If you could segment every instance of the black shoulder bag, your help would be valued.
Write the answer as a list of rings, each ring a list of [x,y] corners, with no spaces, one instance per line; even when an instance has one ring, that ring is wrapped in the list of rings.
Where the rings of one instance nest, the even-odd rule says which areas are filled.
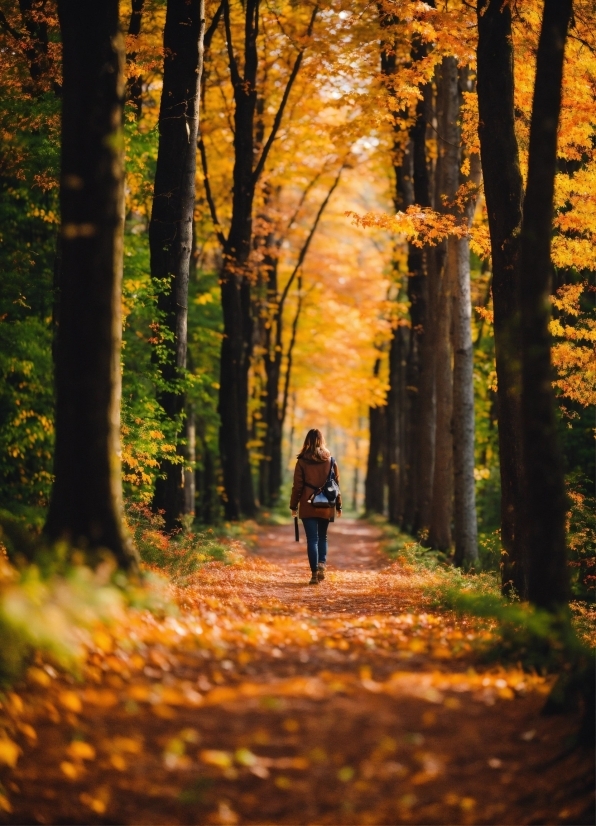
[[[331,464],[329,473],[326,481],[323,486],[317,487],[305,481],[304,484],[314,490],[308,500],[309,504],[316,508],[335,508],[337,503],[337,499],[340,494],[340,488],[335,476],[334,467],[334,460],[331,456]]]

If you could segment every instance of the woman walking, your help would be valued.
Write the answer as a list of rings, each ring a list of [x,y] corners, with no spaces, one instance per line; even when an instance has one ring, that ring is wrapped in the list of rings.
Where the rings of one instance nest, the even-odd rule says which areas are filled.
[[[312,576],[309,584],[314,585],[325,578],[327,547],[327,533],[329,522],[334,516],[334,511],[340,518],[342,509],[341,494],[337,497],[336,504],[327,508],[314,507],[309,501],[314,492],[323,487],[331,471],[332,458],[321,432],[317,429],[312,429],[307,432],[303,447],[297,458],[290,501],[290,507],[294,518],[299,514],[302,520],[307,540],[307,550]],[[333,469],[336,481],[340,481],[337,463],[333,460]]]

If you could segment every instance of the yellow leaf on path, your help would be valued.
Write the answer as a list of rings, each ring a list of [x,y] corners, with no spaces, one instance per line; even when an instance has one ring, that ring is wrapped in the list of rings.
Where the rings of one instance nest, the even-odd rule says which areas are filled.
[[[218,750],[201,750],[199,753],[199,757],[201,761],[209,765],[213,765],[222,768],[229,768],[232,764],[232,756],[229,752]]]
[[[66,690],[61,692],[59,696],[59,701],[62,706],[75,713],[80,713],[82,709],[82,704],[80,698],[75,692]]]
[[[43,670],[39,668],[35,667],[28,668],[27,675],[28,679],[37,684],[43,687],[47,687],[51,684],[51,679],[49,675]]]
[[[16,743],[6,737],[2,737],[0,740],[0,764],[4,764],[13,767],[16,765],[21,750]]]
[[[158,704],[151,707],[151,712],[162,719],[172,719],[176,716],[176,712],[170,706],[163,704]]]
[[[111,755],[110,761],[113,767],[120,771],[126,771],[128,765],[126,761],[122,755],[117,753]]]
[[[85,702],[101,707],[107,708],[117,704],[118,698],[114,691],[107,689],[97,689],[87,688],[83,694]]]
[[[89,808],[93,811],[98,814],[104,814],[107,808],[106,803],[102,800],[87,793],[83,792],[80,796],[80,801]]]
[[[30,741],[35,742],[37,741],[37,734],[34,728],[30,725],[26,723],[20,723],[18,727],[21,732],[25,734],[25,735]]]
[[[103,652],[107,653],[111,653],[114,647],[113,640],[105,631],[101,630],[97,630],[93,635],[93,639],[98,648],[100,648]]]
[[[80,773],[81,769],[72,763],[68,761],[64,761],[60,763],[60,769],[68,778],[75,781]]]
[[[7,797],[1,794],[0,795],[0,810],[8,813],[12,813],[12,807]]]
[[[170,705],[186,705],[186,699],[183,693],[174,687],[164,686],[161,692],[161,702]]]
[[[216,704],[233,701],[238,698],[238,693],[234,688],[228,687],[217,687],[208,692],[208,693],[205,697],[206,704]]]
[[[19,695],[13,692],[8,692],[7,698],[11,707],[11,711],[17,714],[21,714],[24,709],[23,701]]]
[[[135,754],[142,752],[142,742],[139,740],[127,737],[115,737],[111,742],[108,747],[114,751]]]
[[[413,639],[409,644],[409,650],[415,653],[422,653],[426,651],[426,644],[422,640],[418,639]]]
[[[129,687],[128,692],[129,697],[139,702],[147,701],[151,693],[150,687],[146,685],[133,685]]]
[[[89,743],[82,741],[72,741],[67,750],[70,756],[76,759],[89,760],[94,760],[96,755],[94,747]]]

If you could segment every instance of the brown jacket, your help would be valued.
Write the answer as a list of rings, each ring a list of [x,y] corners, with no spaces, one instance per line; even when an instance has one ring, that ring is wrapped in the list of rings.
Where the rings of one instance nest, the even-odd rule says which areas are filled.
[[[327,508],[316,508],[309,504],[308,500],[314,491],[312,487],[306,486],[305,481],[318,488],[323,486],[330,472],[330,459],[324,460],[318,460],[298,459],[295,469],[290,502],[290,508],[293,510],[299,507],[299,518],[319,517],[329,519],[333,518],[335,509],[331,507]],[[335,479],[339,482],[339,474],[337,463],[334,462]],[[341,494],[337,500],[338,507],[341,508]]]

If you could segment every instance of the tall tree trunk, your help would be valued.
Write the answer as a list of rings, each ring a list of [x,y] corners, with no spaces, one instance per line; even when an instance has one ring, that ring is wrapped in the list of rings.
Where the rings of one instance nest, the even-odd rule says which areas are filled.
[[[471,326],[470,250],[468,237],[454,239],[457,258],[457,273],[453,301],[453,411],[454,517],[455,565],[468,568],[478,561],[478,547],[474,468],[475,464],[475,423],[473,369],[473,348]],[[480,159],[476,153],[470,156],[471,175],[470,180],[477,185],[480,181]],[[469,226],[472,222],[476,201],[475,195],[466,205],[465,213]]]
[[[560,113],[564,50],[572,8],[572,0],[545,0],[538,52],[530,133],[527,187],[524,201],[521,241],[521,306],[523,391],[522,402],[524,535],[528,564],[528,597],[535,605],[554,610],[568,600],[568,579],[566,563],[566,502],[562,458],[558,442],[550,354],[549,320],[552,283],[551,245],[554,187],[557,156],[557,132]]]
[[[365,512],[382,514],[384,510],[385,466],[384,455],[386,451],[386,422],[385,407],[378,406],[369,408],[369,449],[367,463],[367,473],[365,481]],[[377,357],[374,367],[374,375],[378,376],[380,371],[381,359]]]
[[[248,446],[248,381],[252,344],[252,324],[249,274],[247,270],[252,238],[252,212],[256,182],[253,178],[255,113],[257,101],[256,83],[258,62],[257,44],[260,0],[247,0],[245,8],[244,73],[240,75],[232,49],[229,7],[227,3],[224,12],[235,104],[234,159],[231,227],[224,248],[223,266],[220,275],[224,329],[220,365],[220,392],[219,399],[220,431],[219,442],[225,490],[224,507],[226,518],[234,520],[243,515],[253,517],[256,509]]]
[[[186,434],[184,480],[184,490],[185,502],[184,513],[193,516],[195,515],[196,483],[196,475],[195,471],[196,459],[196,428],[194,407],[189,405],[186,412],[185,427]]]
[[[247,0],[243,7],[245,23],[244,32],[244,68],[241,76],[233,49],[229,0],[223,0],[222,5],[235,106],[234,121],[234,160],[231,226],[226,240],[219,231],[218,236],[223,243],[224,260],[220,275],[224,330],[221,353],[219,411],[221,425],[219,442],[224,480],[224,506],[227,519],[238,519],[241,515],[254,516],[256,509],[248,444],[248,384],[252,346],[252,328],[250,275],[248,271],[253,229],[252,213],[255,189],[280,126],[292,87],[301,67],[305,46],[297,54],[270,131],[255,165],[255,118],[257,103],[257,87],[259,15],[260,0]],[[318,11],[318,4],[314,4],[306,35],[310,38]],[[205,169],[206,189],[215,226],[219,227],[212,198],[207,188],[208,176]]]
[[[428,540],[430,547],[443,551],[448,551],[451,545],[451,528],[453,485],[453,449],[452,426],[453,404],[452,359],[450,338],[451,324],[451,287],[457,264],[457,249],[451,238],[448,243],[443,266],[437,269],[440,280],[437,293],[434,335],[436,413],[435,424],[435,451],[431,506]]]
[[[408,360],[409,416],[409,466],[411,470],[408,481],[408,489],[414,496],[407,498],[404,526],[415,533],[427,533],[430,523],[435,452],[435,423],[436,411],[434,333],[433,323],[436,301],[436,251],[432,248],[418,249],[411,245],[409,250],[408,267],[410,274],[408,281],[408,293],[410,300],[411,331],[410,352]],[[417,103],[416,121],[412,130],[415,203],[426,208],[432,206],[431,185],[427,155],[426,139],[427,125],[433,120],[432,86],[429,82],[422,89],[422,99]]]
[[[453,444],[452,427],[453,405],[451,326],[452,289],[456,276],[458,263],[456,241],[451,237],[445,245],[440,244],[435,251],[436,268],[432,276],[438,280],[435,289],[434,326],[435,372],[436,391],[435,458],[429,540],[431,546],[444,551],[448,550],[451,544],[451,527],[453,492]],[[445,57],[437,71],[437,87],[438,153],[435,185],[436,189],[435,208],[440,211],[454,211],[453,203],[459,184],[460,150],[460,134],[458,124],[460,106],[459,79],[456,57]],[[447,199],[446,206],[442,201],[443,197]]]
[[[408,347],[409,329],[402,324],[398,324],[394,329],[389,348],[389,389],[387,395],[386,417],[387,421],[387,444],[386,448],[387,460],[388,518],[392,524],[401,525],[403,520],[405,495],[403,466],[405,462],[406,386],[406,371]]]
[[[502,589],[505,594],[513,590],[523,597],[527,595],[523,559],[519,539],[522,517],[520,477],[521,473],[521,383],[519,311],[519,237],[521,229],[523,188],[515,130],[513,53],[510,4],[504,0],[478,0],[478,17],[477,79],[481,157],[492,253],[495,352],[498,387],[497,394],[501,492]]]
[[[203,59],[204,15],[204,1],[189,3],[184,0],[168,0],[164,33],[164,74],[159,119],[159,143],[151,221],[149,231],[152,276],[158,291],[159,322],[169,333],[162,337],[155,357],[159,365],[163,385],[158,394],[159,400],[168,417],[181,429],[181,419],[185,406],[185,394],[179,385],[185,378],[187,354],[187,311],[190,263],[193,240],[193,219],[195,196],[196,153],[199,113],[199,94]],[[171,531],[181,525],[181,517],[186,511],[183,462],[164,461],[155,488],[154,508],[164,511],[166,529]],[[180,443],[177,448],[179,457],[183,460],[184,450]]]
[[[260,474],[267,476],[266,504],[271,505],[278,501],[282,480],[282,439],[288,404],[294,349],[302,304],[302,266],[323,215],[332,196],[339,183],[345,166],[345,161],[337,172],[332,184],[318,209],[310,229],[299,251],[296,263],[280,295],[278,291],[278,280],[277,276],[279,251],[284,239],[283,235],[271,236],[268,249],[263,262],[267,277],[267,292],[269,308],[273,307],[273,312],[269,312],[269,325],[264,335],[266,384],[263,407],[263,415],[266,426],[264,445],[264,459],[261,463]],[[297,278],[297,306],[291,328],[290,340],[286,350],[286,368],[282,387],[282,383],[284,311],[289,292]],[[289,231],[297,215],[297,211],[288,225]],[[305,191],[301,200],[301,206],[310,186]]]
[[[122,568],[137,569],[138,557],[123,525],[120,454],[121,336],[121,301],[124,175],[122,145],[124,82],[124,45],[120,30],[117,0],[91,0],[83,5],[77,0],[59,0],[58,9],[63,45],[63,93],[61,169],[61,244],[60,301],[56,355],[56,439],[54,459],[55,479],[45,531],[51,540],[63,539],[88,552],[109,548]]]

